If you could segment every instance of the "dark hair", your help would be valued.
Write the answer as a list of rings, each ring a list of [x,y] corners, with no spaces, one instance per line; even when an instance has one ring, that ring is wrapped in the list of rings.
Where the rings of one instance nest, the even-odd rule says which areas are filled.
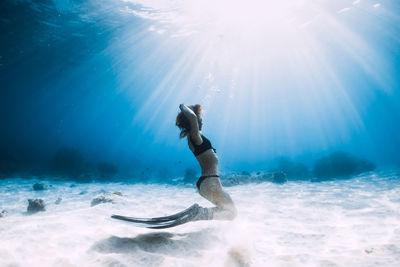
[[[181,131],[180,134],[180,138],[184,138],[185,137],[189,134],[190,130],[190,122],[189,120],[182,111],[180,111],[176,118],[176,126],[178,126]],[[197,115],[199,130],[203,129],[202,128],[202,120],[200,116],[202,111],[201,106],[198,104],[194,105],[187,106]]]

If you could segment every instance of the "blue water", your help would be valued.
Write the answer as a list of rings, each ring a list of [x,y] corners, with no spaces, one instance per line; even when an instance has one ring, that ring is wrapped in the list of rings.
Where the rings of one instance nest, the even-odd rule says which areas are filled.
[[[0,222],[0,266],[396,266],[400,264],[400,219],[399,178],[400,156],[400,4],[394,0],[288,0],[150,1],[118,0],[3,0],[0,4]],[[180,103],[201,104],[203,108],[203,134],[210,139],[219,157],[222,183],[237,205],[239,216],[234,222],[207,221],[186,224],[166,232],[156,232],[118,223],[108,218],[113,213],[146,217],[162,216],[180,211],[196,202],[204,206],[212,205],[197,194],[194,185],[201,170],[184,140],[180,140],[175,118]],[[28,199],[43,199],[47,211],[26,215]],[[113,201],[91,207],[90,202],[97,196],[107,196]],[[45,191],[33,191],[34,183],[44,184]]]
[[[399,127],[400,115],[399,78],[399,4],[395,1],[297,1],[265,2],[254,0],[248,3],[240,1],[203,2],[125,1],[20,1],[8,0],[1,3],[1,29],[2,35],[0,64],[1,100],[1,138],[2,158],[20,165],[28,172],[40,165],[43,170],[59,148],[75,148],[90,165],[104,162],[114,164],[123,175],[134,175],[150,170],[153,176],[167,172],[168,179],[182,174],[186,168],[199,168],[185,141],[178,140],[178,130],[174,125],[179,103],[200,103],[205,110],[203,133],[210,139],[220,155],[221,170],[226,172],[265,171],[275,168],[278,157],[287,157],[313,168],[314,161],[335,151],[344,151],[374,162],[378,168],[391,169],[400,167],[398,153],[400,146]]]

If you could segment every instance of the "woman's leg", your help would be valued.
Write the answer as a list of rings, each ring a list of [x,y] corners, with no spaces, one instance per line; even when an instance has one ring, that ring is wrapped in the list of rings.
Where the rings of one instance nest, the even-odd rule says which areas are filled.
[[[221,184],[219,177],[210,177],[201,182],[199,190],[200,195],[214,204],[216,207],[210,209],[212,217],[212,219],[221,220],[232,220],[236,217],[237,213],[236,208],[229,194],[224,191]]]

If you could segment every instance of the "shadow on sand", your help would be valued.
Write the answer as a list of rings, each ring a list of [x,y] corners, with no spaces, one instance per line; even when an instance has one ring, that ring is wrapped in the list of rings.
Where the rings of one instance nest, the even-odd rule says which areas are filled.
[[[215,228],[206,228],[199,231],[181,234],[166,232],[161,232],[141,234],[134,237],[121,237],[113,236],[96,242],[92,247],[93,250],[104,254],[111,253],[133,254],[142,252],[153,253],[169,256],[180,257],[200,256],[199,250],[203,250],[209,248],[212,243],[218,242],[219,238]]]

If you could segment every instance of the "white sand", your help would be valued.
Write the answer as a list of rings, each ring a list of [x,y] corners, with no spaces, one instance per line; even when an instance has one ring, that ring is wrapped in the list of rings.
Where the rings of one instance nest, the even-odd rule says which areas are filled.
[[[32,191],[33,180],[0,180],[0,209],[8,209],[8,216],[0,219],[0,266],[400,266],[400,179],[396,177],[383,177],[371,176],[342,181],[316,183],[302,182],[277,185],[269,183],[238,186],[227,188],[238,206],[239,216],[234,222],[220,222],[212,221],[191,223],[166,230],[151,230],[139,228],[108,218],[113,213],[131,216],[151,217],[171,214],[186,208],[196,202],[205,206],[211,205],[197,194],[194,188],[164,185],[80,184],[71,188],[69,183],[44,183],[53,185],[49,190],[38,192]],[[91,199],[101,194],[103,190],[108,192],[121,191],[124,197],[117,197],[117,204],[108,203],[90,207]],[[47,211],[32,215],[22,214],[26,211],[28,198],[42,198],[47,204]],[[59,196],[63,199],[59,205],[53,204]],[[78,194],[84,190],[88,193]]]

